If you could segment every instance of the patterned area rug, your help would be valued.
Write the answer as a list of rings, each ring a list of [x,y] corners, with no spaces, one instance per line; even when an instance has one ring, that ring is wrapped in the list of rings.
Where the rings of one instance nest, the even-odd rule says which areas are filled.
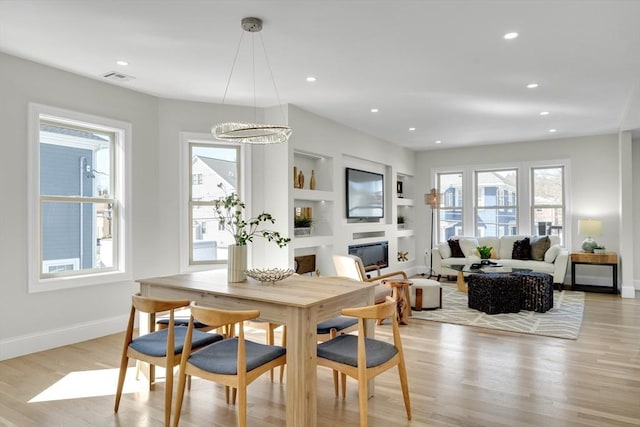
[[[554,307],[545,313],[540,313],[529,311],[521,311],[517,313],[510,313],[489,315],[479,311],[468,308],[467,294],[457,291],[456,284],[442,283],[443,293],[443,308],[435,310],[413,311],[413,319],[417,319],[503,330],[508,331],[570,339],[577,339],[579,334],[583,316],[584,302],[584,293],[575,291],[554,291]]]

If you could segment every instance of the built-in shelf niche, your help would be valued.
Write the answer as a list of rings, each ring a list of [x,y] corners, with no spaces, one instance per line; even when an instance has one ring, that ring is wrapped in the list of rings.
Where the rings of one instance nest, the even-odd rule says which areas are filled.
[[[293,186],[298,190],[304,191],[305,190],[311,191],[334,192],[333,177],[333,158],[307,152],[294,150],[294,160],[293,164],[298,175],[301,171],[304,176],[303,188]],[[315,188],[311,189],[311,183],[312,173],[315,178]],[[293,183],[297,182],[297,177],[293,177],[293,169],[292,171]]]

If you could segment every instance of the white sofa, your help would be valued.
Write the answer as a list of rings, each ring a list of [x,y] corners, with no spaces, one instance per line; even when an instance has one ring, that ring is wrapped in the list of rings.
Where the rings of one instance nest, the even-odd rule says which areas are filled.
[[[453,237],[460,242],[460,248],[465,256],[464,258],[453,257],[448,242],[441,243],[432,249],[432,268],[435,274],[443,276],[457,276],[457,271],[446,267],[455,264],[470,264],[480,262],[480,258],[476,246],[489,246],[493,248],[491,260],[500,264],[505,267],[528,268],[535,272],[547,273],[552,275],[554,284],[564,284],[569,258],[568,250],[560,245],[560,240],[558,236],[549,236],[549,249],[544,252],[543,260],[526,259],[512,259],[513,243],[526,237],[532,238],[535,236],[515,235],[498,237]]]

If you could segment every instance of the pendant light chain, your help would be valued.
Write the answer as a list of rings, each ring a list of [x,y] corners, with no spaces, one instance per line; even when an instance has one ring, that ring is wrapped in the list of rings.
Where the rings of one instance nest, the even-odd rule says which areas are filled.
[[[269,71],[276,97],[278,105],[280,106],[280,109],[284,120],[286,121],[286,117],[285,113],[284,108],[280,100],[279,94],[276,86],[274,77],[269,59],[267,53],[263,38],[261,34],[259,33],[260,40],[262,44],[263,49],[265,56],[266,61]]]
[[[239,55],[240,49],[244,35],[245,31],[243,29],[238,43],[231,69],[226,85],[222,101],[222,105],[224,105],[230,84],[237,61]]]

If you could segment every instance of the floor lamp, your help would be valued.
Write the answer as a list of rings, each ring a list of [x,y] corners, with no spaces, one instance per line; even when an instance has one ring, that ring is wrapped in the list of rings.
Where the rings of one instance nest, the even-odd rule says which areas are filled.
[[[440,206],[441,198],[441,194],[433,187],[428,194],[425,194],[425,203],[431,207],[431,238],[430,255],[429,274],[428,278],[435,277],[439,278],[440,276],[435,274],[432,266],[433,258],[432,251],[435,244],[435,229],[434,214],[436,210]]]

